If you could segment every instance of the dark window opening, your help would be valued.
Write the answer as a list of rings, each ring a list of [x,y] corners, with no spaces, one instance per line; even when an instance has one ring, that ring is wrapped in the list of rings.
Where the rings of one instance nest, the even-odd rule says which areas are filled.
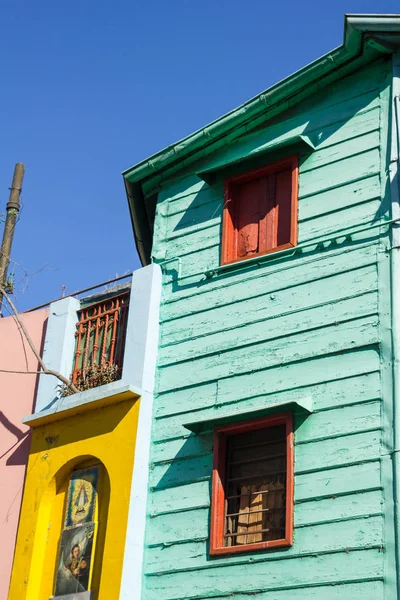
[[[215,430],[214,439],[214,466],[213,470],[210,553],[214,555],[292,545],[293,517],[293,430],[291,414],[287,413],[220,427]]]
[[[224,546],[233,546],[280,539],[285,535],[286,485],[286,435],[285,424],[245,433],[230,436],[227,441],[226,493]]]

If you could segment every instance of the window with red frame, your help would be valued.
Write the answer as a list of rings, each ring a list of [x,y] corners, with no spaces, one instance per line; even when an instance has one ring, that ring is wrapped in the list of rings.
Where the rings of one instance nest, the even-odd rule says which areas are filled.
[[[293,430],[291,414],[283,414],[220,427],[215,430],[214,439],[214,460],[212,486],[211,528],[210,555],[229,554],[246,551],[260,550],[291,545],[293,533]]]
[[[292,156],[286,159],[226,180],[223,217],[222,247],[221,264],[227,264],[295,246],[297,242],[297,207],[298,185],[298,161],[297,156]]]

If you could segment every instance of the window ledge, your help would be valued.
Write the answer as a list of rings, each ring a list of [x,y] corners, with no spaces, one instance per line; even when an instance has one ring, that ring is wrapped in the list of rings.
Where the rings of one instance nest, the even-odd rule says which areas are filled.
[[[337,231],[331,235],[316,238],[313,240],[302,243],[292,247],[243,260],[240,260],[215,267],[204,272],[205,277],[208,279],[231,270],[237,270],[260,265],[268,261],[279,260],[296,255],[301,255],[304,250],[308,250],[323,249],[331,246],[354,241],[353,236],[379,228],[399,223],[400,219],[396,218],[391,220],[383,219],[376,223],[360,227],[345,228]]]
[[[101,408],[113,404],[128,400],[138,399],[142,394],[142,390],[127,383],[122,380],[121,380],[73,394],[65,398],[60,398],[49,408],[32,414],[22,419],[23,423],[33,428],[41,426],[47,423],[59,420]]]
[[[313,402],[312,397],[305,397],[296,400],[272,404],[248,411],[237,414],[216,415],[207,419],[184,424],[183,426],[190,431],[197,434],[212,430],[218,426],[257,418],[280,412],[283,412],[300,410],[307,413],[313,413]]]
[[[93,596],[92,595],[92,591],[88,590],[89,591],[80,592],[73,594],[64,595],[60,596],[51,596],[50,600],[67,600],[73,598],[73,600],[92,600]]]

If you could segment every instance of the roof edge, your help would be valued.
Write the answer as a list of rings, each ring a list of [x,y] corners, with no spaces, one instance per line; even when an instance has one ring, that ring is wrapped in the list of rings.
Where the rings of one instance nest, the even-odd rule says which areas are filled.
[[[288,87],[295,88],[319,77],[321,71],[332,70],[358,55],[361,50],[363,33],[370,32],[389,33],[400,32],[400,15],[345,15],[344,38],[343,44],[290,75],[231,111],[188,136],[158,152],[150,157],[123,171],[123,178],[132,182],[138,181],[165,168],[171,163],[223,134],[228,130],[239,125],[253,117],[282,96],[286,95]]]
[[[194,154],[204,147],[214,142],[233,129],[243,125],[283,99],[318,81],[321,76],[336,71],[362,54],[364,34],[379,34],[380,38],[386,34],[400,33],[400,15],[345,14],[343,44],[275,84],[235,109],[186,137],[122,172],[126,189],[134,232],[136,246],[143,265],[150,263],[151,247],[151,229],[146,210],[141,183],[145,179],[151,177],[181,161],[190,154]]]
[[[124,179],[125,187],[133,230],[136,247],[142,266],[150,265],[151,245],[152,236],[149,222],[146,211],[144,198],[140,184],[128,181],[127,179]]]

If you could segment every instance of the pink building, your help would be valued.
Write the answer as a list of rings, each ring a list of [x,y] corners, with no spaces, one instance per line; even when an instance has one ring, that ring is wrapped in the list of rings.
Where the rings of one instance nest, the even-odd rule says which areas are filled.
[[[19,374],[28,371],[37,371],[38,367],[37,362],[25,339],[21,335],[12,316],[0,319],[0,535],[2,542],[0,548],[0,600],[6,600],[8,591],[22,495],[30,441],[29,427],[22,424],[22,417],[33,413],[38,376],[34,374]],[[47,309],[20,315],[36,347],[40,350],[43,343],[48,313]]]

